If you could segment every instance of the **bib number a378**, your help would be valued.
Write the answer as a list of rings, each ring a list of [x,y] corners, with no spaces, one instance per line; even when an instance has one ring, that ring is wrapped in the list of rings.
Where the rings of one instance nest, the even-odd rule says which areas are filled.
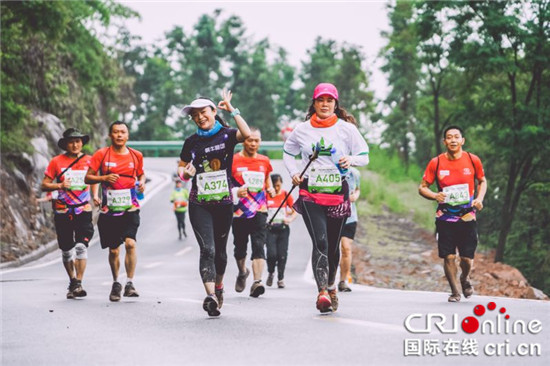
[[[212,201],[221,200],[224,198],[229,196],[229,188],[227,179],[227,175],[225,170],[221,171],[202,173],[197,176],[197,192],[199,200],[208,201]]]

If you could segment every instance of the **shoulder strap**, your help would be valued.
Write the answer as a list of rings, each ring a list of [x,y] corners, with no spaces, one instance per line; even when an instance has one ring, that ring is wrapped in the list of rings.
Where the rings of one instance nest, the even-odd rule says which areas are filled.
[[[477,174],[476,167],[473,161],[471,154],[468,151],[467,153],[468,155],[472,164],[474,171],[474,181],[475,181]]]
[[[443,190],[442,189],[439,182],[438,176],[438,172],[440,161],[440,157],[438,154],[437,159],[437,163],[435,173],[435,181],[439,192]]]
[[[85,156],[86,154],[83,153],[82,155],[78,157],[66,168],[59,174],[56,176],[54,180],[58,180],[65,172],[78,162],[81,158]]]

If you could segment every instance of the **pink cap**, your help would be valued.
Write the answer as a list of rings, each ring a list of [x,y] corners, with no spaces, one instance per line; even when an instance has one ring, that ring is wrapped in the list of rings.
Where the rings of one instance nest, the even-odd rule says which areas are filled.
[[[317,99],[319,97],[323,95],[328,95],[332,97],[337,100],[338,100],[338,92],[336,88],[333,84],[329,83],[321,83],[316,86],[316,87],[313,94],[313,99]]]

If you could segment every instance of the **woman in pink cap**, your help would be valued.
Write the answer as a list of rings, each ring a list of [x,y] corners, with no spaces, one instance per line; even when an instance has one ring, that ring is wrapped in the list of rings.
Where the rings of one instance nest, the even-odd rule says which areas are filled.
[[[365,140],[357,128],[355,119],[339,106],[337,87],[329,83],[320,83],[315,89],[305,122],[298,125],[284,143],[284,163],[292,178],[294,185],[299,185],[299,198],[293,206],[303,217],[313,243],[312,266],[319,293],[317,297],[316,306],[321,313],[335,312],[338,307],[338,298],[336,294],[335,278],[340,259],[339,242],[342,228],[351,212],[347,179],[349,166],[366,166],[369,161],[369,149]],[[302,169],[294,158],[301,153],[302,167],[306,166],[316,149],[319,154],[302,176],[300,173]]]

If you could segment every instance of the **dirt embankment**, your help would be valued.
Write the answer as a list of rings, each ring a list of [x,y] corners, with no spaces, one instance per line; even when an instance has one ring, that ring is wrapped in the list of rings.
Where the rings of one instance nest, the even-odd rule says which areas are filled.
[[[352,268],[355,282],[380,287],[398,289],[450,292],[449,287],[444,275],[442,260],[438,257],[437,246],[433,233],[417,226],[413,221],[385,211],[382,215],[364,215],[360,217],[353,253],[353,261]],[[518,269],[502,263],[494,263],[494,252],[483,252],[477,251],[471,275],[471,280],[476,294],[481,295],[531,299],[549,299],[542,291],[532,288]]]

